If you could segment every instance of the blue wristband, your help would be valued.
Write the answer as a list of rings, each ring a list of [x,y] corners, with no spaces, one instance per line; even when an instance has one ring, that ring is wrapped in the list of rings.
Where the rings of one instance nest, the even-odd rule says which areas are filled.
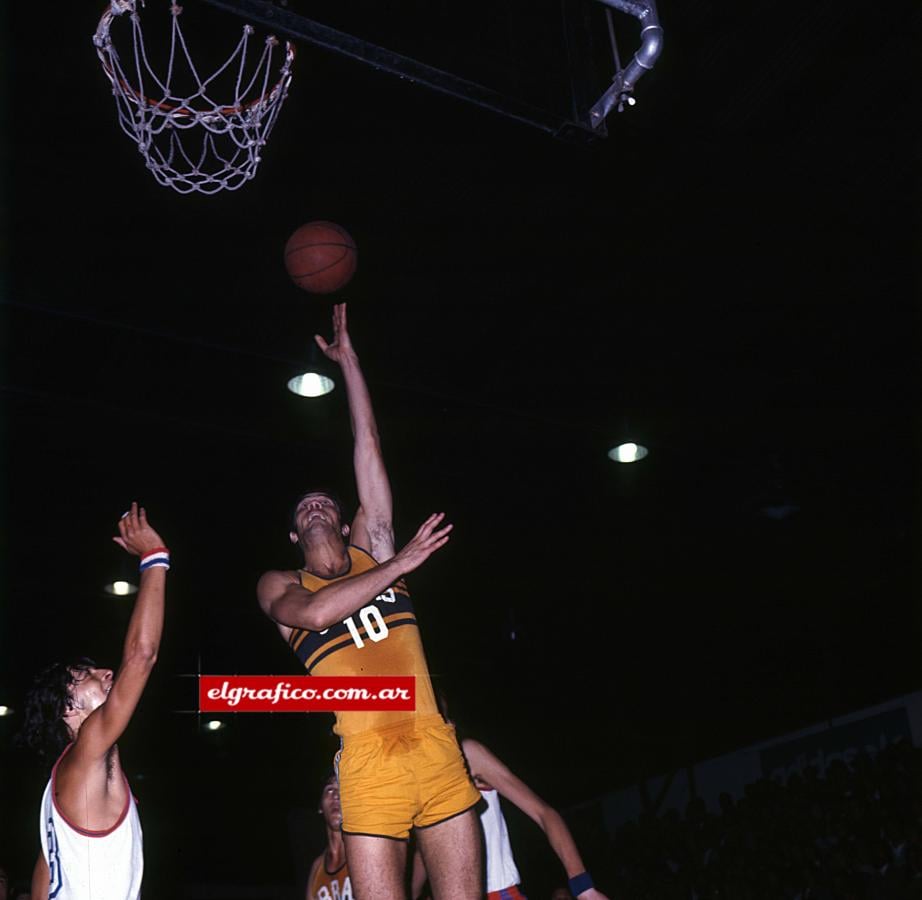
[[[567,880],[570,892],[574,898],[581,893],[594,887],[592,879],[588,872],[585,871]]]

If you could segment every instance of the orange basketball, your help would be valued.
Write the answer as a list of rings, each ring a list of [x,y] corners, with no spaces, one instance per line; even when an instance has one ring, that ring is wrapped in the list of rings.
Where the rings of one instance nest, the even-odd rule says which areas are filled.
[[[357,265],[357,249],[354,241],[347,231],[335,223],[324,221],[313,221],[300,226],[290,237],[285,245],[284,258],[286,270],[296,285],[312,293],[325,294],[339,290],[351,280]]]

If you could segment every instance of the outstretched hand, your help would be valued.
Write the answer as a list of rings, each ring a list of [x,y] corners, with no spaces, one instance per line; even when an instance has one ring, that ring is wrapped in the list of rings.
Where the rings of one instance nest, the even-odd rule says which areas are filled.
[[[408,573],[416,569],[437,550],[448,542],[453,525],[449,524],[439,528],[440,524],[445,517],[445,513],[436,513],[429,516],[422,524],[413,538],[396,554],[395,559],[399,560],[404,574]]]
[[[132,555],[143,556],[153,550],[163,547],[164,543],[161,537],[148,523],[145,509],[133,501],[130,510],[123,515],[118,523],[119,536],[114,536],[112,540]]]
[[[335,304],[333,310],[333,336],[332,341],[328,343],[321,335],[315,335],[315,341],[323,353],[330,359],[341,365],[346,357],[354,353],[347,327],[346,303]]]

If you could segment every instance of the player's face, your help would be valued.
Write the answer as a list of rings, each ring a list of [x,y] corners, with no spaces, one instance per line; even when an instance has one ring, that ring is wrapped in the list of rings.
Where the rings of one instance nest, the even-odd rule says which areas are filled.
[[[342,821],[342,817],[338,785],[336,782],[331,782],[324,787],[321,797],[320,804],[320,810],[327,825],[334,830],[340,828]]]
[[[332,498],[322,493],[315,493],[307,495],[300,500],[296,508],[294,517],[297,528],[298,537],[309,534],[315,529],[328,530],[332,529],[338,533],[342,533],[342,525],[338,508]]]
[[[94,667],[71,669],[75,681],[70,690],[70,695],[74,709],[91,712],[106,702],[113,684],[113,671],[109,669]]]

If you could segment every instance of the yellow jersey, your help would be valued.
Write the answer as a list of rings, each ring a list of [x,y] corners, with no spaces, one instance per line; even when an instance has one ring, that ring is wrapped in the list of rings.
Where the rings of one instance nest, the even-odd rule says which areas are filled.
[[[317,633],[294,627],[289,636],[289,644],[310,675],[333,676],[415,675],[416,710],[412,711],[391,711],[385,710],[337,712],[334,732],[343,737],[384,727],[420,716],[439,715],[430,679],[413,606],[404,579],[399,579],[367,604],[339,623]],[[351,566],[347,572],[333,579],[323,579],[305,570],[299,572],[302,586],[313,593],[339,580],[356,576],[379,565],[369,553],[355,546],[347,546]]]
[[[307,900],[353,900],[351,884],[348,872],[348,867],[345,862],[337,871],[331,873],[326,870],[325,855],[315,870],[312,880],[308,887]]]

